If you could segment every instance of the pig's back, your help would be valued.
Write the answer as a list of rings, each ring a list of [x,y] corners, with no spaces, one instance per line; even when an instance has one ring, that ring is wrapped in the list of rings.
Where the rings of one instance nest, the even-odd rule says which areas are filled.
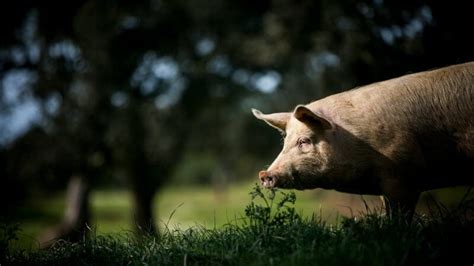
[[[457,65],[432,71],[409,75],[377,84],[368,90],[373,92],[376,96],[370,102],[371,107],[361,109],[373,115],[372,119],[381,119],[390,129],[410,132],[419,144],[432,147],[440,145],[442,141],[455,142],[456,147],[474,158],[474,63]]]
[[[332,96],[310,104],[311,108],[319,110],[334,119],[336,123],[368,144],[389,160],[405,165],[409,164],[418,171],[424,171],[426,176],[430,176],[430,180],[423,181],[434,187],[443,187],[446,183],[473,184],[474,148],[474,63],[467,63],[430,71],[408,75],[398,78],[376,83]],[[459,176],[458,180],[446,180],[447,176]]]

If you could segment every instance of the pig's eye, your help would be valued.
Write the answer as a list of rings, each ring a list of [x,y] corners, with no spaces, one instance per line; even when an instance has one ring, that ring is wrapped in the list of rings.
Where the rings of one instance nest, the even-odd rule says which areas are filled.
[[[302,138],[298,139],[297,143],[299,148],[303,148],[305,145],[310,144],[311,144],[311,140],[308,138]]]

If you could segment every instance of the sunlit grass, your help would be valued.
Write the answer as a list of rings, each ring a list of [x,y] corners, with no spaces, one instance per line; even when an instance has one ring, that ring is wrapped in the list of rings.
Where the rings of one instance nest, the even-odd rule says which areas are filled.
[[[154,210],[158,227],[180,228],[184,229],[197,225],[213,228],[222,226],[229,223],[239,223],[239,219],[243,216],[245,207],[250,201],[249,193],[254,183],[250,182],[241,184],[233,185],[223,188],[216,188],[205,186],[194,186],[166,187],[157,193],[154,202]],[[133,204],[130,191],[123,189],[119,190],[94,190],[91,194],[92,217],[90,227],[97,234],[120,233],[133,230]],[[47,228],[59,223],[62,218],[65,205],[65,193],[59,193],[47,198],[38,198],[20,210],[17,219],[20,224],[21,231],[20,236],[20,246],[30,246],[34,247],[38,245],[35,239]],[[296,191],[298,199],[295,209],[304,216],[311,216],[313,212],[319,213],[323,211],[325,216],[334,220],[337,216],[335,209],[322,204],[317,198],[321,198],[321,193],[317,191]]]
[[[163,230],[165,226],[172,229],[177,228],[185,229],[197,225],[209,228],[220,228],[228,223],[239,224],[244,214],[245,207],[250,201],[249,193],[254,183],[250,182],[230,186],[226,188],[217,188],[202,186],[194,186],[166,187],[157,193],[154,202],[154,212],[156,216],[157,226]],[[98,235],[129,232],[134,230],[132,215],[133,206],[131,194],[128,190],[123,189],[119,190],[94,190],[91,195],[92,219],[90,227]],[[295,210],[303,217],[310,217],[315,213],[330,225],[340,221],[340,214],[347,216],[356,216],[361,215],[366,211],[364,202],[360,196],[332,192],[321,190],[310,190],[306,191],[295,191],[298,200],[295,205]],[[37,247],[38,243],[36,239],[45,229],[59,223],[62,217],[65,204],[65,198],[63,192],[47,198],[39,198],[34,200],[28,205],[19,210],[15,221],[19,222],[21,230],[19,237],[18,246],[25,247]],[[446,190],[435,192],[435,196],[445,198],[448,205],[455,205],[466,189],[459,188],[452,190]],[[370,208],[380,210],[381,203],[378,197],[364,195],[363,199],[368,203]]]
[[[77,243],[60,241],[48,249],[41,250],[29,249],[13,249],[10,244],[16,232],[14,223],[0,223],[0,239],[0,263],[11,265],[186,265],[358,265],[436,265],[469,264],[472,260],[469,243],[474,238],[473,221],[468,214],[472,209],[472,201],[466,200],[459,212],[441,212],[431,218],[417,215],[411,224],[401,217],[392,219],[378,212],[369,212],[362,218],[341,218],[339,223],[335,225],[328,224],[318,216],[305,217],[296,212],[295,195],[291,192],[274,190],[268,191],[256,186],[251,190],[253,199],[246,204],[240,224],[228,224],[211,228],[198,225],[183,229],[164,228],[160,237],[150,236],[135,238],[131,233],[125,232],[109,235],[99,234],[95,231],[91,232],[90,237]],[[93,204],[98,210],[119,208],[124,201],[126,193],[108,192],[100,192],[97,196],[117,200],[106,203]],[[98,220],[110,217],[97,215]],[[204,198],[202,202],[210,202]]]

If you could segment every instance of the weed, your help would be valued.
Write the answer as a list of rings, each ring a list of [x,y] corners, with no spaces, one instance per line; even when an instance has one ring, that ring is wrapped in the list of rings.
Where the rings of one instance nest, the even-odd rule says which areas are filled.
[[[246,206],[245,213],[251,227],[255,227],[259,230],[275,227],[293,224],[297,221],[301,221],[301,217],[295,211],[294,205],[296,200],[296,196],[294,192],[285,192],[273,188],[268,190],[266,196],[258,184],[255,185],[250,193],[252,199],[249,205]],[[264,205],[260,205],[256,202],[257,198],[263,200]],[[277,197],[278,194],[281,197]]]

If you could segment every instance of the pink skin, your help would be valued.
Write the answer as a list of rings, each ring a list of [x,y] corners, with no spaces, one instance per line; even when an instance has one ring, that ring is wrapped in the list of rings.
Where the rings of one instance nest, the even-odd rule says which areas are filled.
[[[315,180],[314,176],[319,168],[321,170],[322,156],[322,151],[321,138],[325,129],[331,129],[332,127],[329,122],[317,116],[305,107],[302,106],[297,108],[294,113],[281,113],[266,115],[254,110],[255,115],[280,131],[284,131],[286,136],[284,146],[281,152],[269,168],[265,171],[260,171],[259,176],[262,186],[269,188],[275,187],[286,188],[295,188],[300,189],[313,187],[317,184],[312,184]]]
[[[326,142],[320,139],[322,135],[309,130],[295,132],[288,129],[288,134],[285,139],[285,144],[281,152],[267,170],[259,171],[259,176],[262,186],[269,188],[275,187],[286,188],[306,189],[318,187],[324,187],[326,178],[320,171],[326,170],[325,160],[326,162],[324,151],[327,147]],[[296,123],[302,123],[294,121]]]
[[[308,189],[317,188],[334,188],[345,183],[347,174],[353,175],[354,173],[347,169],[355,169],[347,164],[351,161],[341,157],[341,153],[335,151],[335,149],[344,150],[344,154],[348,154],[347,149],[342,148],[343,141],[335,141],[336,135],[336,128],[334,124],[320,115],[315,113],[304,106],[298,106],[293,113],[279,113],[266,115],[254,110],[254,115],[258,118],[265,121],[271,126],[285,133],[285,137],[283,149],[268,169],[259,172],[259,179],[263,187],[268,188],[278,187],[283,188]]]

